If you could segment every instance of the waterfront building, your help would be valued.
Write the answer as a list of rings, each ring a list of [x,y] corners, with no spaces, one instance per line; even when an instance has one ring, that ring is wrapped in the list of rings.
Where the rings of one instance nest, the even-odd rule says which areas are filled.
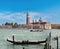
[[[38,21],[38,22],[33,20],[33,22],[30,22],[30,18],[29,15],[30,17],[29,12],[27,12],[26,17],[26,24],[23,24],[22,28],[23,27],[29,29],[51,29],[51,24],[52,23],[43,21],[41,17],[40,18]]]

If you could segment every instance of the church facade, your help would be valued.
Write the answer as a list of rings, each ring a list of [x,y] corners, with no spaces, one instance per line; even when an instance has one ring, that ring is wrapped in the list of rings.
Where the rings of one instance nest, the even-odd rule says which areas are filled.
[[[23,27],[29,29],[51,29],[51,23],[49,22],[44,22],[40,16],[40,20],[39,18],[38,22],[33,20],[33,22],[30,22],[29,12],[27,12],[26,17],[26,24],[23,24]]]

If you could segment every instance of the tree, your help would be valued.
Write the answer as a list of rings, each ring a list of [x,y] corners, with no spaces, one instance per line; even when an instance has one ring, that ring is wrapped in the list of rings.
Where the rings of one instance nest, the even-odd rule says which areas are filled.
[[[8,21],[7,23],[6,21],[5,25],[9,25]]]
[[[13,23],[10,24],[13,26]]]
[[[14,26],[17,26],[18,24],[19,23],[15,22]]]

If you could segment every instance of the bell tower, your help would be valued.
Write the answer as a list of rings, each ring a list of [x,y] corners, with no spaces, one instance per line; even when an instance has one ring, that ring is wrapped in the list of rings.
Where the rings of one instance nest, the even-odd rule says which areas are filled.
[[[26,25],[30,25],[30,21],[29,12],[27,12],[26,17]]]

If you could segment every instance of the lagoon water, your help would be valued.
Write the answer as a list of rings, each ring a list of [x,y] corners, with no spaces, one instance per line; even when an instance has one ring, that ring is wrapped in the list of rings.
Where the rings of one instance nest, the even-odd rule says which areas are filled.
[[[15,37],[16,42],[17,41],[28,40],[34,41],[41,40],[45,40],[45,39],[51,31],[52,35],[52,38],[51,42],[52,48],[56,49],[56,42],[57,41],[53,40],[53,37],[58,36],[60,38],[59,35],[60,37],[60,30],[59,29],[45,30],[42,32],[30,32],[29,30],[17,29],[0,29],[0,49],[23,49],[24,46],[25,48],[26,49],[43,49],[44,48],[44,44],[30,45],[14,45],[6,41],[7,37],[8,38],[12,40],[12,35],[16,36]],[[59,43],[59,49],[60,49],[60,42]],[[60,39],[58,40],[60,41]]]

